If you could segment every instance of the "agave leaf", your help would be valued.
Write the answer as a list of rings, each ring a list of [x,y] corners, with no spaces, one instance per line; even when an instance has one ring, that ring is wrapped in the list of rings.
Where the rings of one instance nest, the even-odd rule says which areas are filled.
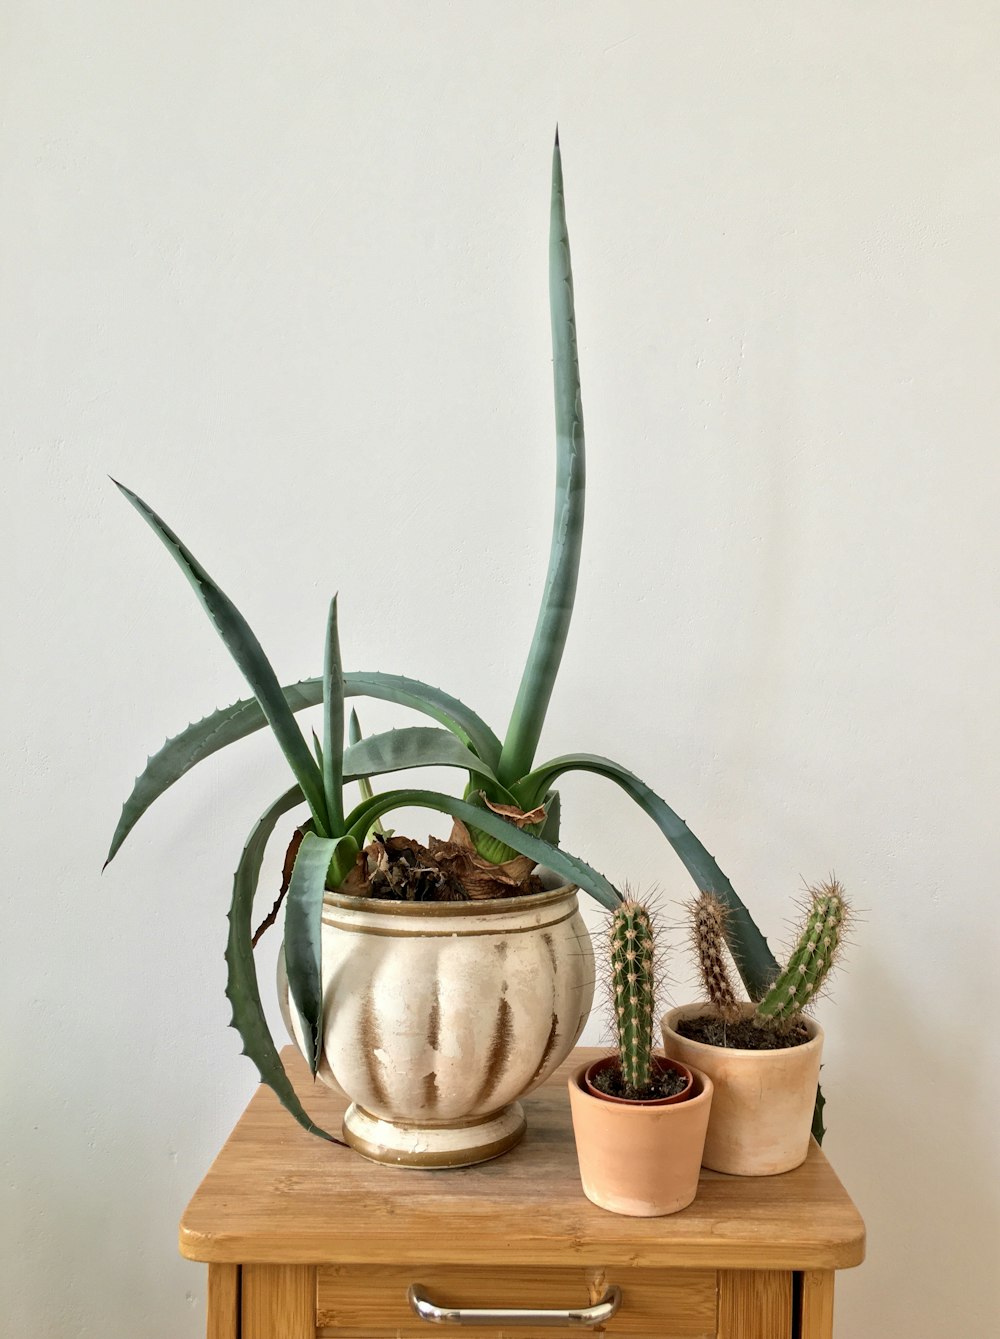
[[[478,715],[458,699],[433,686],[411,678],[374,672],[353,672],[345,675],[345,695],[350,696],[366,696],[408,707],[436,720],[470,747],[482,760],[495,769],[500,757],[501,745],[496,735]]]
[[[822,1145],[826,1130],[824,1119],[824,1111],[826,1104],[826,1100],[821,1088],[818,1085],[811,1128],[812,1135],[818,1145]]]
[[[305,801],[300,787],[296,786],[284,793],[259,819],[246,843],[235,873],[231,908],[228,915],[229,932],[226,956],[228,975],[226,994],[232,1007],[232,1026],[239,1032],[243,1045],[243,1053],[253,1061],[263,1082],[269,1086],[296,1121],[311,1133],[343,1146],[343,1142],[316,1125],[304,1110],[285,1071],[271,1035],[261,1002],[251,942],[252,908],[266,845],[280,816]]]
[[[350,715],[348,729],[348,741],[350,747],[362,743],[363,735],[357,711],[352,708]],[[363,801],[373,799],[374,792],[367,774],[356,778]]]
[[[245,699],[217,710],[168,739],[156,754],[150,756],[122,810],[105,864],[111,861],[141,816],[159,796],[198,763],[215,752],[263,728],[267,722],[256,699]],[[451,695],[421,681],[377,672],[345,673],[345,696],[365,696],[385,700],[423,712],[448,728],[490,765],[495,765],[500,753],[500,742],[480,717]],[[322,679],[315,676],[281,689],[292,713],[311,707],[323,701]]]
[[[357,851],[355,844],[346,838],[322,838],[307,832],[297,852],[288,891],[285,918],[285,962],[290,993],[300,1015],[309,1045],[309,1062],[314,1076],[318,1069],[322,1048],[322,996],[321,941],[323,896],[328,871],[340,845],[347,841]]]
[[[359,719],[356,710],[352,709],[349,721],[348,737],[350,745],[355,745],[360,743],[363,737]],[[368,776],[359,776],[357,782],[363,802],[373,799],[374,793]],[[384,836],[392,835],[391,830],[387,830],[377,819],[365,836],[361,844],[366,846],[375,832]]]
[[[158,536],[184,573],[224,643],[245,677],[292,770],[318,825],[326,831],[327,823],[322,777],[296,722],[272,667],[258,641],[243,616],[171,528],[134,492],[116,482],[118,488]]]
[[[752,998],[759,999],[769,987],[778,971],[778,966],[763,936],[717,862],[686,824],[653,790],[627,769],[607,758],[588,754],[573,754],[559,757],[530,773],[514,790],[524,806],[537,802],[535,797],[545,794],[558,777],[570,771],[587,771],[603,776],[619,785],[654,821],[675,850],[700,890],[713,892],[727,904],[730,915],[728,920],[730,944],[741,976]]]
[[[531,768],[566,642],[574,604],[583,534],[585,493],[585,449],[572,276],[559,144],[557,135],[553,157],[549,249],[549,277],[555,401],[557,460],[555,510],[548,570],[534,635],[497,769],[500,781],[509,787]]]
[[[550,791],[545,798],[546,810],[546,819],[540,830],[540,836],[554,845],[558,845],[561,826],[561,798],[558,791]]]
[[[587,863],[542,839],[523,830],[488,810],[448,795],[424,790],[398,790],[379,794],[374,800],[358,806],[347,818],[351,833],[359,841],[374,820],[396,808],[413,806],[436,810],[482,830],[506,843],[515,851],[549,868],[568,882],[576,884],[611,911],[621,903],[621,895],[607,879]]]
[[[467,771],[490,784],[491,797],[495,791],[503,798],[513,802],[513,797],[498,784],[493,770],[450,732],[432,727],[407,727],[369,736],[346,750],[343,762],[344,782],[408,769],[432,766],[456,767]]]
[[[324,729],[322,773],[326,810],[330,820],[330,832],[337,837],[343,832],[343,787],[342,764],[344,748],[344,688],[337,615],[337,599],[335,595],[330,605],[324,659],[323,691],[324,709]]]

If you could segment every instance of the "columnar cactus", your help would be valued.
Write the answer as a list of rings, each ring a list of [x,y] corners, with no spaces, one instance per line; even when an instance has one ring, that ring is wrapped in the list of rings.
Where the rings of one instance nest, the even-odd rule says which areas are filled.
[[[692,939],[700,974],[706,993],[724,1020],[728,1021],[739,1017],[741,1011],[725,952],[726,908],[714,894],[704,893],[692,905]]]
[[[754,1017],[759,1024],[790,1025],[815,997],[835,964],[842,942],[842,933],[847,915],[847,906],[842,887],[835,879],[811,890],[806,919],[788,963],[756,1006]],[[706,994],[723,1018],[731,1021],[740,1011],[723,953],[726,931],[726,908],[712,893],[703,893],[692,906],[693,939],[699,969]]]
[[[846,908],[840,884],[833,881],[817,889],[811,890],[812,901],[807,919],[788,963],[757,1007],[757,1015],[762,1018],[785,1024],[801,1013],[820,989],[835,961],[841,944],[841,931],[845,920]]]
[[[609,951],[614,1025],[616,1034],[623,1081],[626,1092],[641,1092],[649,1086],[652,1078],[653,1029],[656,1004],[655,953],[655,936],[648,907],[628,897],[614,912],[611,919]]]

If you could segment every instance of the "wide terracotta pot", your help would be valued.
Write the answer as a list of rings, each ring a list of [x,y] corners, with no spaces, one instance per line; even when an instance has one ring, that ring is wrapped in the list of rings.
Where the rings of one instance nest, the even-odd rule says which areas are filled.
[[[324,995],[323,1055],[318,1076],[352,1099],[344,1118],[344,1137],[362,1154],[378,1162],[415,1167],[453,1167],[485,1161],[512,1148],[524,1134],[525,1118],[518,1099],[544,1081],[572,1050],[590,1012],[594,986],[593,951],[573,886],[560,886],[527,897],[458,903],[405,903],[328,893],[324,901],[321,951]],[[279,963],[279,1000],[292,1039],[303,1050],[302,1022],[289,1001],[283,959]]]
[[[617,1101],[591,1094],[584,1085],[585,1064],[570,1077],[568,1085],[574,1134],[582,1184],[586,1197],[600,1207],[619,1214],[640,1217],[665,1216],[687,1207],[696,1197],[704,1144],[713,1097],[713,1086],[709,1077],[692,1068],[695,1092],[685,1101],[665,1104]]]
[[[712,1046],[685,1038],[675,1028],[682,1019],[714,1014],[707,1004],[693,1004],[670,1010],[661,1021],[665,1051],[688,1065],[698,1067],[713,1079],[715,1093],[704,1153],[704,1165],[712,1170],[746,1176],[769,1176],[790,1170],[802,1164],[807,1154],[820,1067],[823,1031],[813,1019],[804,1020],[811,1040],[799,1046],[773,1051],[757,1051]],[[749,1016],[754,1006],[746,1003],[743,1011]]]

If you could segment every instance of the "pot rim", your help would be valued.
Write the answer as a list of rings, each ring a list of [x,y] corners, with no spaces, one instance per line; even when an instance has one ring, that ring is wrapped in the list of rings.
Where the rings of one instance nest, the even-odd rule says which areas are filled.
[[[413,918],[485,915],[508,913],[520,910],[528,911],[554,904],[576,895],[579,891],[577,885],[565,884],[553,889],[544,889],[538,893],[502,898],[443,902],[439,901],[409,902],[378,898],[369,898],[325,890],[323,900],[324,905],[341,910],[353,910],[375,915],[400,916]]]
[[[822,1027],[813,1017],[803,1014],[802,1020],[810,1035],[807,1041],[796,1046],[767,1050],[715,1045],[684,1036],[676,1030],[675,1023],[683,1019],[704,1016],[718,1016],[718,1012],[714,1005],[706,1002],[698,1002],[672,1008],[663,1015],[660,1021],[663,1032],[674,1036],[686,1047],[695,1048],[696,1053],[708,1055],[723,1053],[742,1057],[753,1058],[761,1063],[769,1063],[776,1057],[787,1057],[791,1054],[800,1055],[808,1054],[822,1046],[824,1035]],[[745,1016],[753,1011],[753,1003],[743,1002],[742,1007]]]
[[[600,1068],[605,1067],[619,1059],[618,1054],[614,1052],[591,1061],[584,1071],[583,1084],[588,1092],[604,1101],[616,1104],[649,1108],[677,1104],[691,1100],[695,1079],[690,1067],[683,1062],[661,1053],[654,1052],[652,1059],[656,1068],[661,1072],[665,1069],[670,1069],[687,1078],[687,1083],[681,1091],[669,1097],[646,1099],[639,1099],[620,1097],[595,1090],[590,1076]]]
[[[711,1102],[714,1089],[713,1081],[708,1074],[694,1066],[689,1066],[697,1091],[688,1099],[677,1102],[647,1102],[610,1099],[591,1093],[585,1085],[584,1075],[594,1061],[587,1061],[572,1072],[567,1081],[572,1099],[598,1104],[603,1111],[621,1112],[626,1119],[631,1112],[637,1115],[663,1113],[665,1117],[670,1118],[682,1115]]]

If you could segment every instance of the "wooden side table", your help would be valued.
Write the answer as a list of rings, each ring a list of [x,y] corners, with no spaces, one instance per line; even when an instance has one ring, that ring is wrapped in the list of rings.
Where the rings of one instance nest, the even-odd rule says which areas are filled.
[[[816,1144],[801,1169],[774,1178],[737,1178],[703,1171],[698,1199],[688,1209],[667,1218],[633,1219],[607,1213],[587,1202],[580,1188],[565,1083],[569,1069],[600,1052],[580,1050],[527,1102],[528,1132],[521,1146],[499,1159],[471,1169],[425,1172],[381,1167],[306,1134],[287,1116],[268,1089],[259,1089],[196,1193],[180,1223],[181,1254],[209,1264],[208,1339],[390,1339],[440,1332],[412,1312],[406,1290],[417,1283],[436,1304],[448,1308],[587,1308],[614,1286],[621,1289],[621,1307],[604,1329],[576,1330],[653,1339],[831,1339],[835,1270],[860,1264],[864,1254],[864,1222]],[[312,1080],[290,1048],[284,1056],[310,1112],[331,1131],[338,1129],[345,1101]],[[559,1330],[495,1322],[461,1330],[472,1339],[540,1339]]]

